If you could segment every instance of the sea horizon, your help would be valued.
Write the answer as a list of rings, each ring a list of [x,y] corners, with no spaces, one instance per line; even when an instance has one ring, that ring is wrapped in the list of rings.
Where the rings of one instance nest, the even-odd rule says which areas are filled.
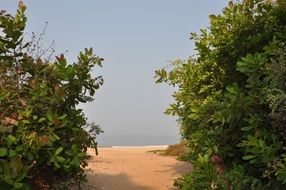
[[[164,146],[169,145],[176,144],[180,142],[180,136],[178,135],[151,135],[153,134],[147,135],[119,135],[110,135],[100,134],[97,138],[98,146],[101,147],[106,147],[127,146]]]

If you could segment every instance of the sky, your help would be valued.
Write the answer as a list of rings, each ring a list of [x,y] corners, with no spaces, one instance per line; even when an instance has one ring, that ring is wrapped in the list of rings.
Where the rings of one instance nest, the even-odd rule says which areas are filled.
[[[85,105],[81,105],[88,119],[100,125],[104,131],[103,140],[109,136],[131,135],[160,136],[167,138],[172,135],[179,139],[179,130],[175,119],[163,113],[168,106],[173,100],[171,95],[175,88],[169,86],[155,83],[155,70],[167,66],[171,60],[185,59],[194,54],[194,44],[189,40],[190,32],[198,32],[209,25],[209,14],[219,14],[227,4],[228,0],[119,0],[86,0],[82,1],[60,0],[26,0],[28,21],[26,29],[26,36],[30,36],[32,32],[40,34],[48,21],[48,23],[42,47],[46,47],[54,40],[56,53],[66,52],[65,55],[70,63],[76,62],[78,53],[86,47],[92,47],[97,55],[104,58],[103,68],[96,68],[93,72],[94,76],[102,75],[104,79],[104,85],[97,91],[94,102]],[[0,8],[14,15],[18,4],[18,0],[0,0]]]

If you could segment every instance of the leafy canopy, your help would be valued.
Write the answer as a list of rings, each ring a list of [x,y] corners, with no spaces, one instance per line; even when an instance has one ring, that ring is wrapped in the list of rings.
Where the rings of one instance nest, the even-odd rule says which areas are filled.
[[[188,155],[188,159],[194,163],[195,168],[193,172],[176,181],[176,185],[182,189],[233,189],[237,190],[254,189],[286,189],[286,158],[285,154],[286,134],[286,111],[285,107],[286,97],[286,14],[286,5],[284,0],[271,1],[261,0],[245,0],[236,2],[230,1],[228,6],[218,15],[210,15],[210,26],[206,29],[202,29],[200,34],[191,33],[191,38],[195,43],[197,55],[186,60],[178,60],[173,63],[170,68],[166,68],[156,71],[157,82],[165,82],[171,85],[177,86],[178,90],[173,95],[175,102],[167,109],[166,113],[177,117],[183,139],[187,139],[191,150]]]
[[[96,90],[102,85],[103,81],[101,76],[94,78],[91,74],[92,69],[96,66],[100,66],[103,59],[93,54],[93,49],[87,49],[79,54],[77,62],[72,64],[68,63],[64,55],[57,56],[54,62],[49,62],[32,56],[28,50],[31,49],[31,42],[25,43],[23,35],[27,19],[25,15],[26,6],[20,2],[18,11],[14,17],[8,14],[4,11],[0,11],[0,133],[0,183],[1,189],[38,189],[42,188],[39,184],[52,186],[52,184],[62,180],[75,179],[80,180],[84,179],[83,169],[86,165],[85,161],[87,157],[86,151],[88,146],[96,146],[95,135],[102,131],[92,123],[88,123],[81,109],[78,109],[76,105],[92,101]],[[88,126],[91,130],[92,135],[84,130]]]

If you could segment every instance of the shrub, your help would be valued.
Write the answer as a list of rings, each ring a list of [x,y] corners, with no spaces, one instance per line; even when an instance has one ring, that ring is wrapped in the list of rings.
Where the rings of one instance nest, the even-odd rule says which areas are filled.
[[[90,73],[94,66],[101,66],[102,58],[94,55],[92,49],[87,49],[79,54],[77,63],[72,64],[68,64],[64,55],[57,56],[54,62],[48,62],[39,58],[35,58],[29,54],[30,43],[24,43],[23,34],[26,25],[25,6],[21,1],[15,17],[8,14],[4,11],[0,11],[0,26],[1,30],[0,34],[0,183],[1,189],[40,189],[51,188],[52,184],[62,180],[73,179],[79,181],[84,179],[83,167],[87,166],[85,160],[87,156],[86,151],[88,146],[96,146],[95,137],[100,131],[98,127],[92,123],[88,124],[82,110],[77,108],[78,103],[85,103],[93,100],[92,97],[97,89],[102,85],[103,81],[102,77],[93,78]],[[87,125],[91,128],[92,135],[85,130]]]
[[[235,3],[231,1],[221,14],[210,16],[210,28],[201,30],[201,34],[191,33],[191,37],[195,42],[197,55],[186,60],[178,60],[173,63],[171,71],[166,68],[156,71],[157,82],[166,82],[179,88],[173,95],[175,101],[165,113],[178,117],[182,137],[188,140],[190,147],[189,159],[194,163],[195,168],[193,172],[176,181],[176,185],[182,189],[233,189],[237,190],[254,189],[286,189],[286,156],[285,152],[286,136],[285,128],[286,76],[286,5],[284,0],[271,1],[259,0],[243,0]]]
[[[184,160],[185,155],[186,155],[188,150],[187,141],[181,141],[180,143],[172,145],[169,145],[167,149],[162,153],[162,155],[167,156],[174,156],[178,158],[180,160]]]

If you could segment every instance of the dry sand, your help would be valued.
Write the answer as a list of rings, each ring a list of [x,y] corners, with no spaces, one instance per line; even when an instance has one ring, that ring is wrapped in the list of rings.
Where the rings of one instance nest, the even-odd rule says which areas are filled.
[[[178,161],[175,157],[162,156],[148,151],[164,149],[167,147],[162,146],[160,147],[131,147],[99,148],[99,155],[95,157],[94,151],[88,150],[92,157],[87,168],[88,183],[85,189],[91,190],[95,189],[100,190],[168,190],[173,189],[173,181],[181,175],[190,171],[191,169],[191,165],[185,162]]]

